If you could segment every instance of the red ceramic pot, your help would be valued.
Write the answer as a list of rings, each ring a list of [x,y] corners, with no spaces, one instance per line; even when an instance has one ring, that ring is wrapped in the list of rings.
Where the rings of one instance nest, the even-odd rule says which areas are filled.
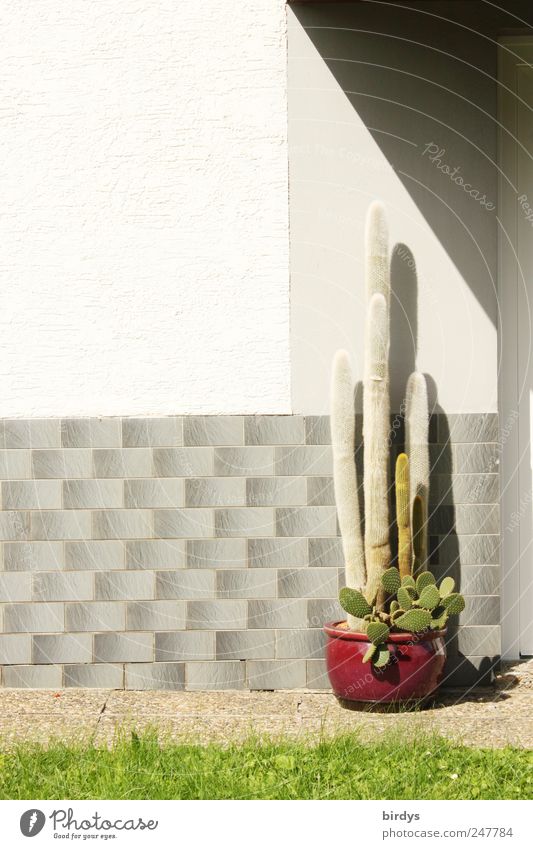
[[[326,648],[326,664],[331,685],[336,696],[349,701],[388,703],[408,702],[424,700],[437,690],[442,678],[446,657],[445,630],[429,631],[423,634],[400,633],[390,635],[386,645],[391,653],[391,662],[382,670],[377,669],[370,663],[363,663],[363,657],[369,646],[366,635],[337,627],[339,622],[325,624],[324,629],[328,637]]]

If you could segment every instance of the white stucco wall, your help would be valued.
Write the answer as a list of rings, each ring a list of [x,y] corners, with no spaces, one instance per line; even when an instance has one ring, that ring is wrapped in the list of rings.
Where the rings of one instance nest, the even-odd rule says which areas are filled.
[[[290,406],[285,0],[198,0],[176,3],[169,0],[4,0],[0,7],[0,134],[0,346],[1,416],[54,415],[289,412]]]

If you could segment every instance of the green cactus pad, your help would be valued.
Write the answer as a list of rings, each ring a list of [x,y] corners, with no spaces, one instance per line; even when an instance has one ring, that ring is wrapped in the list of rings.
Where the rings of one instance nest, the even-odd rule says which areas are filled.
[[[420,607],[430,610],[432,610],[440,604],[441,598],[439,591],[435,585],[430,584],[423,589],[420,595],[419,602]]]
[[[351,588],[345,587],[339,592],[339,600],[342,607],[347,613],[357,618],[362,618],[372,613],[372,609],[360,591]]]
[[[400,607],[399,602],[395,599],[391,602],[390,607],[390,612],[391,614],[398,610]]]
[[[391,621],[394,625],[395,624],[397,619],[404,615],[405,611],[404,609],[400,608],[396,610],[391,614]]]
[[[397,599],[400,607],[406,610],[410,609],[413,605],[412,604],[412,595],[408,592],[408,588],[404,587],[399,587],[397,594]]]
[[[441,605],[439,607],[432,611],[432,618],[429,626],[433,629],[440,629],[444,628],[448,618],[448,612]]]
[[[381,582],[383,587],[387,593],[392,594],[396,593],[401,584],[400,574],[397,568],[391,567],[381,575]]]
[[[371,644],[368,648],[363,657],[362,662],[365,663],[369,662],[374,656],[377,652],[377,648],[378,647],[373,644]]]
[[[410,575],[407,575],[402,578],[401,585],[403,587],[409,588],[416,589],[416,582],[414,578]]]
[[[451,577],[445,577],[442,581],[439,587],[439,592],[442,599],[450,595],[453,591],[455,586],[455,580]]]
[[[428,571],[420,573],[416,581],[416,588],[419,595],[421,594],[422,590],[426,587],[430,585],[435,585],[436,581],[432,573]]]
[[[383,622],[371,622],[367,628],[367,637],[376,646],[384,642],[388,639],[390,631],[387,625]]]
[[[429,611],[421,609],[412,609],[405,612],[402,616],[395,619],[395,626],[401,629],[415,633],[422,631],[429,627],[431,620],[431,615]]]
[[[465,608],[465,601],[463,596],[459,593],[452,593],[440,601],[449,615],[456,615],[462,612]]]
[[[387,666],[390,660],[390,652],[386,645],[381,645],[377,647],[377,652],[373,659],[373,666],[377,668],[383,668]]]

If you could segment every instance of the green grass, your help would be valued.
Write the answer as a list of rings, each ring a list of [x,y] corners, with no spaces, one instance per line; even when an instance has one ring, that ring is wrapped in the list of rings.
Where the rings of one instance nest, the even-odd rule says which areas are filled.
[[[80,745],[54,744],[48,747],[26,744],[3,749],[0,754],[0,798],[8,799],[361,799],[533,799],[533,752],[509,748],[501,750],[473,749],[451,744],[440,738],[428,739],[419,742],[363,744],[352,734],[312,743],[283,741],[274,742],[251,740],[239,746],[159,744],[155,733],[119,739],[111,749]]]

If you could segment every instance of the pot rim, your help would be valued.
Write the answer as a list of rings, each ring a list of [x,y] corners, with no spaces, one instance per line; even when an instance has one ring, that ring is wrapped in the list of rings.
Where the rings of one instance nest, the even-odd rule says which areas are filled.
[[[410,632],[394,633],[389,634],[386,643],[410,643],[414,642],[418,643],[445,636],[447,632],[447,628],[437,630],[429,630],[419,633]],[[342,620],[326,623],[322,628],[328,636],[352,641],[370,643],[366,634],[349,630],[341,629],[337,627]]]

